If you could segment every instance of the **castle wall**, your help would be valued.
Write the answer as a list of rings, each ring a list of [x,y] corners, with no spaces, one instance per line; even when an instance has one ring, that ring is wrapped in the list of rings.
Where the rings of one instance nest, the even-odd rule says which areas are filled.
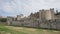
[[[24,22],[16,21],[11,21],[13,22],[9,25],[18,26],[22,26],[31,27],[42,28],[52,29],[56,29],[60,30],[60,20],[52,21],[53,20],[49,21],[41,22],[41,23],[35,20],[31,21]]]
[[[8,21],[8,26],[9,24],[12,25],[18,26],[22,26],[35,27],[43,28],[54,29],[59,29],[60,31],[60,22],[59,18],[60,20],[60,15],[55,15],[54,10],[55,9],[51,9],[47,10],[40,10],[39,12],[39,19],[38,20],[36,19],[28,19],[30,18],[26,19],[26,18],[22,20],[24,21],[13,21],[10,19],[12,22]],[[31,18],[36,18],[36,17],[38,14],[33,14],[32,13]],[[54,19],[59,19],[57,20]],[[19,18],[20,18],[20,17],[19,16]],[[54,22],[54,20],[55,20],[55,21]]]

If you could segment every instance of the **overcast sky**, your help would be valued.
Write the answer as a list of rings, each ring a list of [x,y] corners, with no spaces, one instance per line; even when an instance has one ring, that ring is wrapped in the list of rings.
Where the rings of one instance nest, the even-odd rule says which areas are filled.
[[[36,12],[40,10],[41,9],[47,9],[51,8],[60,9],[60,0],[0,0],[0,15],[5,16],[15,16],[19,14],[29,15],[31,12]]]

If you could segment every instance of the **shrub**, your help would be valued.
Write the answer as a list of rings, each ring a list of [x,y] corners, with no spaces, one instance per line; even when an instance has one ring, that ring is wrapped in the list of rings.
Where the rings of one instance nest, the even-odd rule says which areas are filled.
[[[7,20],[7,18],[0,18],[0,22],[6,22]]]

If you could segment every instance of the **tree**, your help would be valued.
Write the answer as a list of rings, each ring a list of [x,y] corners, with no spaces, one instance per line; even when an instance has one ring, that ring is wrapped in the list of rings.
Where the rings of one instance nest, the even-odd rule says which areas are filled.
[[[7,20],[7,18],[0,18],[0,22],[6,22]]]

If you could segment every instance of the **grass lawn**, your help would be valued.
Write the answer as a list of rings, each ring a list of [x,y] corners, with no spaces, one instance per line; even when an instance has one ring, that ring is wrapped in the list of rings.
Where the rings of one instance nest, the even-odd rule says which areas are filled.
[[[30,28],[22,27],[18,27],[10,26],[0,25],[0,34],[60,34],[60,31],[52,30],[39,29]]]

